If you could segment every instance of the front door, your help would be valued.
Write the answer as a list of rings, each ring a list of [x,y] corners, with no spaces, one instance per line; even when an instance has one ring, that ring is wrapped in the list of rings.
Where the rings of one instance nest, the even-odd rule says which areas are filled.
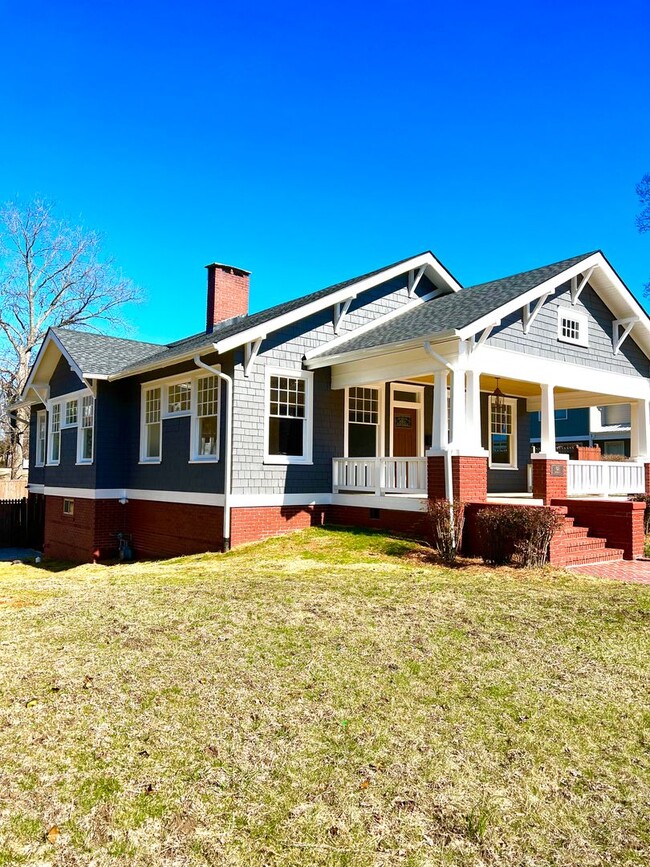
[[[418,455],[417,429],[417,413],[419,411],[415,408],[403,408],[393,407],[393,457],[414,457]]]

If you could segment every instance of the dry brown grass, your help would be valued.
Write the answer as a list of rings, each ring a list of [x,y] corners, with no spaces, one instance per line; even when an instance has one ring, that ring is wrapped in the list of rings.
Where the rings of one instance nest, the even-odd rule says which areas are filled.
[[[381,536],[315,530],[230,553],[118,567],[86,566],[58,572],[6,564],[0,571],[0,865],[511,865],[646,864],[650,861],[648,660],[650,647],[650,589],[580,578],[558,571],[489,570],[477,565],[450,570],[431,565],[417,546]]]

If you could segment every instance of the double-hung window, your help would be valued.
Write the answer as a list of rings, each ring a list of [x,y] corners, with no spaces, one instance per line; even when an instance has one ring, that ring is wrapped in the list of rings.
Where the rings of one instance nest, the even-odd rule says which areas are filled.
[[[191,410],[191,380],[174,383],[167,386],[167,416],[189,414]]]
[[[46,459],[47,419],[47,415],[45,410],[37,411],[36,432],[36,447],[35,462],[37,467],[43,467]]]
[[[81,410],[81,414],[80,423],[78,431],[78,463],[91,463],[93,459],[94,437],[94,399],[92,395],[88,395],[81,398],[80,404]]]
[[[141,439],[141,462],[160,462],[162,449],[161,390],[160,386],[144,388],[142,399],[142,409],[143,427]]]
[[[347,447],[347,457],[376,457],[378,453],[379,423],[380,413],[380,393],[378,388],[360,387],[349,387],[348,392],[347,423],[348,442]]]
[[[196,381],[195,411],[192,420],[192,446],[191,459],[203,461],[218,461],[219,396],[219,380],[215,375],[200,376]]]
[[[65,402],[65,417],[63,427],[73,427],[77,425],[78,419],[78,402],[76,398]]]
[[[50,425],[49,448],[48,463],[53,464],[59,464],[61,453],[61,403],[53,403],[50,408]]]
[[[516,399],[502,398],[498,400],[491,396],[490,401],[490,467],[496,469],[517,469],[517,447],[516,438],[517,404]]]
[[[267,370],[266,432],[266,449],[265,460],[270,463],[312,463],[312,373],[302,371],[295,372],[276,370]]]

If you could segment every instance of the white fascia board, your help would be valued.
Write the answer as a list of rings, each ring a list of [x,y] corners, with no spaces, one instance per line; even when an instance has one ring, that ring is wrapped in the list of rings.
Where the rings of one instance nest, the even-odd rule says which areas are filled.
[[[426,342],[437,344],[458,338],[458,331],[439,332],[431,335],[374,347],[352,351],[322,358],[316,357],[305,362],[305,366],[309,369],[314,369],[367,359],[384,357],[386,355],[423,347]]]
[[[228,352],[260,337],[284,327],[343,301],[352,295],[357,295],[411,270],[426,266],[427,273],[442,279],[452,292],[457,292],[462,288],[440,264],[431,253],[425,253],[382,271],[374,275],[349,284],[338,290],[259,325],[253,327],[223,340],[217,340],[214,345],[217,352],[222,353]]]
[[[417,297],[409,301],[402,307],[397,308],[379,317],[374,320],[356,328],[325,343],[306,352],[304,357],[306,361],[316,358],[325,352],[339,346],[349,340],[371,331],[377,327],[386,323],[417,307],[426,302],[438,297],[441,293],[437,290],[426,295]]]
[[[163,361],[154,362],[131,369],[125,372],[120,372],[104,377],[109,381],[114,381],[135,376],[153,371],[162,368],[174,366],[191,360],[198,355],[211,354],[215,352],[216,348],[214,343],[210,343],[199,349],[195,348],[178,356],[174,356]]]
[[[601,253],[595,253],[551,278],[541,283],[498,308],[494,309],[484,316],[476,320],[458,331],[460,338],[465,340],[491,324],[497,319],[502,319],[546,294],[552,294],[559,286],[593,266],[600,266],[606,263]]]
[[[625,398],[629,400],[650,399],[650,380],[640,376],[629,376],[612,372],[602,369],[583,366],[488,346],[484,346],[479,354],[470,357],[468,367],[476,372],[538,384],[544,383],[619,398]]]

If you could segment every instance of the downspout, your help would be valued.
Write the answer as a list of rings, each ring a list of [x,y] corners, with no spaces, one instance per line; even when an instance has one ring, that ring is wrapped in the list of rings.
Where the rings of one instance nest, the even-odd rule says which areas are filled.
[[[196,355],[193,360],[197,366],[204,369],[224,382],[226,386],[226,436],[224,466],[223,542],[223,552],[230,550],[231,536],[231,509],[230,505],[232,481],[231,477],[232,457],[232,443],[233,421],[232,403],[233,395],[233,381],[231,377],[217,369],[206,364]]]

